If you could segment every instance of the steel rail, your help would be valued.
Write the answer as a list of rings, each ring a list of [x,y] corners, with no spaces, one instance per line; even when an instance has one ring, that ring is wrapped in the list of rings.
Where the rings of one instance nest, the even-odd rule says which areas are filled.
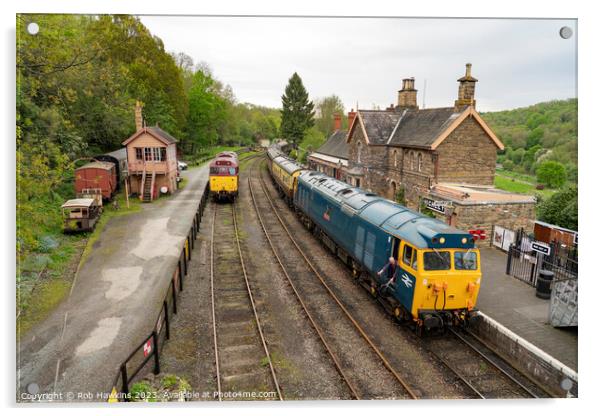
[[[283,273],[311,324],[332,360],[337,371],[339,373],[351,392],[354,399],[361,399],[357,389],[345,374],[338,359],[326,340],[322,331],[312,316],[300,295],[280,257],[277,252],[271,238],[268,233],[257,203],[251,184],[251,178],[248,179],[249,188],[253,203],[259,222],[270,247]]]
[[[311,261],[307,257],[292,235],[277,211],[273,203],[272,199],[267,190],[265,182],[260,171],[260,183],[263,191],[276,217],[291,241],[303,258],[314,274],[319,280],[332,298],[338,305],[343,312],[372,349],[379,357],[385,367],[404,388],[412,399],[419,399],[412,389],[395,370],[383,354],[374,343],[361,326],[354,318],[325,281],[320,272],[316,269]]]
[[[244,278],[249,298],[253,312],[257,326],[258,331],[262,344],[269,366],[271,374],[278,396],[279,400],[283,400],[282,394],[272,361],[265,338],[257,311],[254,299],[250,285],[242,253],[238,231],[238,227],[235,209],[235,203],[232,203],[232,215],[235,234],[235,237]]]
[[[449,331],[459,340],[466,345],[480,356],[491,365],[515,384],[517,385],[525,392],[533,398],[539,398],[539,396],[532,391],[520,381],[516,379],[513,375],[509,373],[485,354],[477,347],[464,336],[454,329],[449,327]]]
[[[210,264],[210,277],[211,299],[212,316],[213,332],[214,346],[215,358],[216,374],[218,395],[218,401],[222,402],[221,385],[221,378],[219,364],[219,357],[217,341],[217,329],[215,309],[214,280],[214,248],[215,222],[217,210],[215,208],[212,223],[211,240],[210,255],[211,259]]]

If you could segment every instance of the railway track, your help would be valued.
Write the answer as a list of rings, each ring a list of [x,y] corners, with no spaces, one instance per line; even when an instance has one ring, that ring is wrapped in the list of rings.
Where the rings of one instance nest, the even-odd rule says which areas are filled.
[[[463,330],[449,328],[445,334],[421,339],[423,345],[427,350],[431,354],[457,376],[472,392],[476,398],[487,399],[510,398],[531,398],[550,397],[547,393],[519,373],[487,347]]]
[[[396,397],[415,399],[420,397],[391,364],[367,333],[332,290],[299,245],[278,212],[260,174],[258,178],[261,189],[268,204],[261,206],[259,199],[255,193],[252,178],[248,178],[250,194],[261,226],[275,257],[298,300],[351,394],[354,399],[382,398],[383,392],[387,387],[383,386],[383,381],[377,381],[377,374],[389,374],[381,376],[389,388],[396,390]],[[354,351],[349,351],[348,345],[341,345],[341,340],[332,335],[346,333],[345,344],[350,343],[352,338],[363,344],[363,349],[372,353],[375,359],[363,361],[365,357]],[[320,298],[329,298],[317,309],[304,301],[310,292],[313,304]],[[372,381],[358,376],[366,370],[361,365],[372,365]],[[285,258],[286,252],[299,254],[303,262],[295,262]],[[286,250],[285,243],[287,239],[290,243],[290,250]],[[314,275],[317,279],[308,280],[306,275]],[[277,247],[271,235],[279,238]],[[340,319],[341,311],[347,319]],[[304,285],[298,285],[294,282],[302,281]],[[257,170],[257,162],[253,167]],[[297,279],[290,276],[297,275]],[[287,267],[287,263],[293,266]]]
[[[469,333],[461,330],[452,329],[443,339],[418,339],[418,346],[423,348],[437,361],[447,368],[460,383],[465,387],[469,397],[484,399],[495,398],[531,398],[550,397],[548,392],[515,369],[483,343]],[[263,189],[267,196],[265,182],[261,179]]]
[[[217,391],[219,402],[224,397],[240,398],[225,393],[260,391],[267,391],[273,388],[279,400],[284,400],[257,311],[256,303],[247,274],[239,237],[235,204],[225,204],[213,203],[214,212],[212,225],[211,242],[210,284]]]

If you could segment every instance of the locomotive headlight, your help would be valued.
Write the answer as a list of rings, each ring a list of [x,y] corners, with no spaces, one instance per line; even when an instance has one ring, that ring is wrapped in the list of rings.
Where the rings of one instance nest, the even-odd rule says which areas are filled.
[[[466,244],[468,240],[467,239],[465,236],[464,238],[462,238],[461,242],[463,243],[461,244]]]
[[[446,243],[444,242],[446,241],[444,237],[442,237],[439,239],[439,243],[442,244]]]

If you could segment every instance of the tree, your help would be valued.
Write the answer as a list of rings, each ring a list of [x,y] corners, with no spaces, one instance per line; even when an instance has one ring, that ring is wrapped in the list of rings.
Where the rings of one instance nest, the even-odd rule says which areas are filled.
[[[347,118],[343,116],[345,112],[344,104],[339,97],[335,95],[331,95],[316,102],[316,109],[317,116],[315,120],[315,127],[326,136],[329,136],[333,130],[333,120],[335,114],[339,114],[342,119],[342,128],[345,128],[345,125]]]
[[[566,179],[566,171],[565,167],[561,164],[557,162],[553,161],[544,161],[537,167],[536,171],[537,179],[539,182],[555,188],[559,188],[565,183]]]
[[[578,191],[576,186],[570,186],[552,195],[548,200],[541,203],[538,208],[539,218],[543,221],[573,230],[578,230]]]
[[[292,142],[295,148],[303,138],[305,131],[313,126],[314,108],[313,102],[309,101],[308,94],[299,75],[295,72],[289,80],[285,89],[285,93],[282,97],[281,124],[281,133],[282,137]]]

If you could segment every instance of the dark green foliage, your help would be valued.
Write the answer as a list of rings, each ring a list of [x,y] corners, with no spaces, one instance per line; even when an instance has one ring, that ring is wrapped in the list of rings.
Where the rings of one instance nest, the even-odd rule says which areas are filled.
[[[285,93],[282,97],[281,124],[280,129],[282,137],[292,142],[294,146],[298,145],[304,137],[305,131],[313,126],[314,122],[314,105],[309,99],[308,93],[305,88],[299,75],[295,72],[289,80],[285,89]]]
[[[576,186],[570,186],[556,193],[547,200],[540,203],[538,207],[538,218],[543,221],[573,230],[578,230],[578,192]]]
[[[569,165],[577,166],[577,99],[570,99],[540,103],[529,107],[497,112],[483,113],[483,117],[505,144],[507,150],[501,154],[498,163],[502,163],[506,160],[512,160],[514,164],[513,171],[534,174],[539,164],[546,160],[556,161],[564,165],[568,170]],[[570,174],[569,181],[576,175]],[[525,153],[516,155],[516,151]]]
[[[537,178],[538,182],[545,184],[551,187],[558,188],[564,184],[566,180],[566,171],[565,167],[561,164],[557,162],[553,161],[545,161],[540,164],[537,168]]]
[[[144,119],[147,125],[158,125],[181,141],[177,145],[187,153],[198,151],[209,144],[250,144],[261,138],[276,138],[279,127],[279,110],[236,103],[232,90],[215,79],[206,66],[199,65],[195,68],[191,58],[184,54],[172,55],[166,52],[162,41],[151,33],[136,17],[124,15],[50,15],[17,15],[17,100],[16,104],[17,210],[17,252],[20,258],[42,246],[42,235],[61,233],[60,204],[73,196],[73,168],[80,159],[122,147],[121,143],[135,131],[134,106],[136,100],[142,101]],[[33,20],[41,27],[37,35],[28,34],[25,27]]]

